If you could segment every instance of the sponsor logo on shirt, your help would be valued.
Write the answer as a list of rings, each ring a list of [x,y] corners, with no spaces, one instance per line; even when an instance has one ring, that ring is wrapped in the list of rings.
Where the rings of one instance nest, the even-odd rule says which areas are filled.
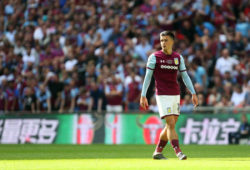
[[[167,60],[167,61],[168,64],[172,64],[174,62],[171,60]]]
[[[160,60],[160,63],[164,63],[171,64],[173,63],[173,60]],[[178,58],[177,60],[177,64],[175,65],[178,65]]]
[[[178,70],[178,67],[176,66],[163,65],[159,66],[163,69],[169,69],[174,70]]]

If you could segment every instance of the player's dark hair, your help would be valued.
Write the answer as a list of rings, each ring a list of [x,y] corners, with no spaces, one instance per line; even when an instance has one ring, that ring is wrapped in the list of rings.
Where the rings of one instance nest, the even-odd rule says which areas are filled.
[[[172,38],[174,40],[175,40],[175,36],[173,32],[169,31],[164,31],[160,33],[160,36],[168,36]]]

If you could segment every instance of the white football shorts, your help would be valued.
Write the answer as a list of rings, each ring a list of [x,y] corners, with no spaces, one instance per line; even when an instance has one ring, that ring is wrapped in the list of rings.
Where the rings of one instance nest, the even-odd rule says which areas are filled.
[[[165,116],[172,115],[180,115],[180,95],[156,95],[156,100],[159,111],[159,113],[162,120]]]

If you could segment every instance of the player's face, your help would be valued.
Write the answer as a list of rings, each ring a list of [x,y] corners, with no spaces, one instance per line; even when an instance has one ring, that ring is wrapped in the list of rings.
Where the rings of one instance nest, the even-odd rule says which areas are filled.
[[[174,42],[172,38],[168,36],[162,36],[160,37],[161,47],[164,51],[165,50],[172,48],[173,44],[173,42]]]

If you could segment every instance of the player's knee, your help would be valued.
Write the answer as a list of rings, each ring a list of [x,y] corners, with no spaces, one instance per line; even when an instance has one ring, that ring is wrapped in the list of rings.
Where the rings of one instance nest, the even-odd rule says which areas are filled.
[[[167,127],[166,126],[162,129],[161,134],[165,134],[167,130]]]
[[[169,128],[171,129],[175,129],[175,123],[171,124],[170,124]]]
[[[169,121],[167,123],[167,128],[170,129],[174,129],[175,127],[175,121],[173,120]]]

